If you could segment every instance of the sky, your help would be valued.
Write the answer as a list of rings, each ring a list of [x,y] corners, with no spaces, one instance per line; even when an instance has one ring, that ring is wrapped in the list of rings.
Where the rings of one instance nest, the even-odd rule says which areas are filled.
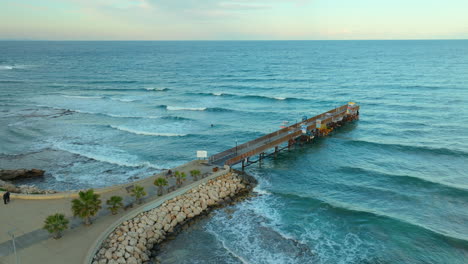
[[[298,40],[361,39],[468,39],[468,0],[0,0],[0,39],[49,40]]]

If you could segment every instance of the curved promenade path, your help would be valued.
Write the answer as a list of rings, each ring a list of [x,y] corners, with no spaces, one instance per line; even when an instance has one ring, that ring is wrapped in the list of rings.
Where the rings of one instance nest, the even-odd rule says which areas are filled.
[[[193,161],[173,169],[172,171],[178,170],[187,174],[187,179],[182,187],[172,192],[159,197],[156,194],[157,188],[153,185],[154,179],[166,173],[161,173],[135,182],[101,189],[96,189],[95,192],[101,194],[102,208],[89,227],[84,226],[81,219],[73,218],[71,210],[71,200],[77,197],[77,192],[69,192],[47,195],[18,195],[12,194],[11,201],[8,205],[0,204],[0,264],[20,263],[27,264],[31,263],[64,264],[85,264],[87,256],[103,233],[121,219],[138,211],[142,211],[153,204],[159,204],[163,201],[189,190],[210,178],[214,178],[228,171],[223,168],[216,174],[211,173],[214,166],[204,164],[198,161]],[[124,205],[132,204],[133,199],[128,192],[128,188],[136,184],[143,186],[147,194],[142,204],[115,215],[110,214],[106,207],[105,202],[110,196],[117,195],[124,197]],[[70,220],[69,229],[65,231],[62,238],[57,240],[52,239],[48,233],[42,229],[43,224],[46,217],[56,213],[64,213]],[[199,169],[206,177],[196,182],[190,177],[189,170]],[[9,233],[14,234],[17,253],[15,258],[12,238]],[[169,182],[170,187],[175,184],[175,179],[170,177]]]

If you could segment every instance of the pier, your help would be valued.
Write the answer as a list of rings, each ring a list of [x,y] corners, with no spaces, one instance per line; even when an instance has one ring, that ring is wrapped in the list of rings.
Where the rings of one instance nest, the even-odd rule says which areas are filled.
[[[221,166],[227,165],[231,166],[242,163],[242,169],[252,164],[262,161],[265,157],[273,155],[275,156],[282,150],[289,149],[296,144],[302,142],[311,142],[316,138],[326,136],[337,127],[341,127],[344,123],[359,119],[359,105],[351,102],[321,114],[308,118],[304,116],[302,121],[245,143],[214,155],[209,158],[209,163]],[[271,148],[273,151],[268,152]],[[252,159],[257,156],[256,160]]]

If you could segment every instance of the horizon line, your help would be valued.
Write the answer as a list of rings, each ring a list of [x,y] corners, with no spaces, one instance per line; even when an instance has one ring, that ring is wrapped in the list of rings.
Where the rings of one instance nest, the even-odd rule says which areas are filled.
[[[28,41],[35,42],[33,41],[44,42],[48,41],[53,42],[100,42],[140,42],[257,42],[264,41],[262,42],[279,41],[343,41],[426,41],[430,40],[434,41],[453,40],[468,40],[468,38],[433,38],[409,39],[405,38],[399,39],[262,39],[228,40],[230,39],[223,40],[209,39],[193,40],[189,39],[159,40],[142,40],[136,39],[132,40],[118,39],[101,39],[103,40],[95,39],[86,40],[80,39],[1,39],[0,37],[0,41]]]

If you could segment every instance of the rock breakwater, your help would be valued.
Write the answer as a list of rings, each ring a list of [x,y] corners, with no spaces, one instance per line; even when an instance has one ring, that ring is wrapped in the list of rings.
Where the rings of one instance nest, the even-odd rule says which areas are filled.
[[[132,264],[149,263],[153,247],[164,241],[166,237],[173,232],[179,226],[207,211],[226,202],[231,202],[236,196],[244,194],[253,188],[255,181],[252,177],[231,172],[217,178],[201,184],[186,193],[165,202],[158,207],[148,211],[140,213],[135,217],[120,224],[107,238],[101,245],[93,260],[93,264],[108,264],[125,263]]]

